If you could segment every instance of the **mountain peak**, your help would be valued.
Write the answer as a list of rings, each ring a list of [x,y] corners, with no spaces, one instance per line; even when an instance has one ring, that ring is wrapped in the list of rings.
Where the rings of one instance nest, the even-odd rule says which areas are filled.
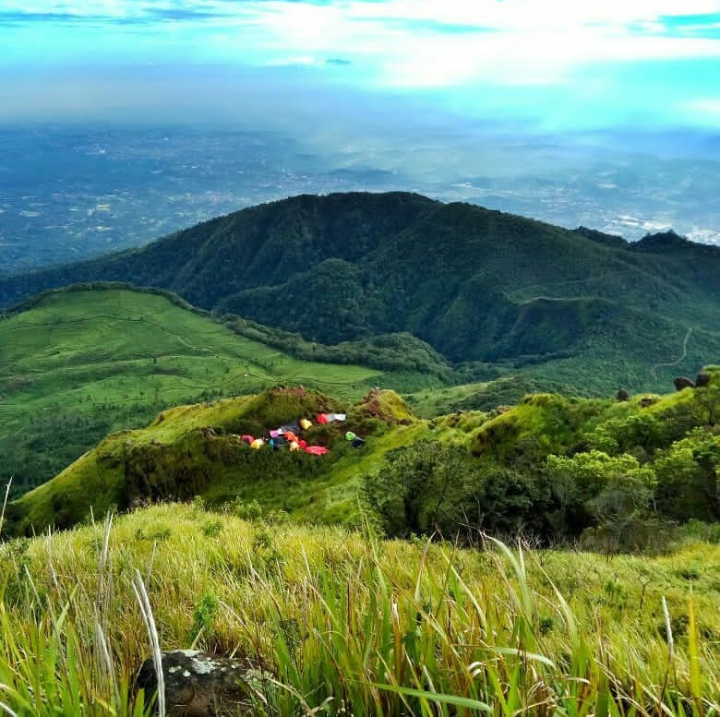
[[[663,251],[668,251],[691,248],[696,246],[696,243],[684,236],[679,235],[672,229],[662,232],[649,234],[640,239],[633,245],[635,249],[643,251],[650,251],[654,252]]]

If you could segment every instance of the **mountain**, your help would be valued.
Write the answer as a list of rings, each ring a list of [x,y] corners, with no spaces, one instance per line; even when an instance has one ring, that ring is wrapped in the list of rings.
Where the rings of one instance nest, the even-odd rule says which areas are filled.
[[[716,360],[720,336],[720,249],[691,243],[671,233],[651,236],[636,244],[582,228],[574,231],[464,203],[445,204],[409,193],[352,193],[298,197],[246,209],[165,237],[141,249],[4,280],[0,290],[0,305],[10,305],[43,290],[82,281],[111,280],[172,290],[196,306],[220,314],[234,314],[326,344],[363,340],[370,336],[407,332],[427,342],[456,366],[492,365],[533,370],[536,377],[574,382],[584,378],[580,389],[599,394],[619,385],[667,388],[673,374],[697,370],[705,362]]]

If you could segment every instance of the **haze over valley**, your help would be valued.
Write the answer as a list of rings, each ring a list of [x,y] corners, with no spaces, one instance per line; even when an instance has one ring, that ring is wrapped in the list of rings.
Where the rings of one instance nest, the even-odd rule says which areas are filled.
[[[352,139],[330,134],[322,142],[300,135],[290,126],[271,131],[245,128],[241,122],[203,127],[172,124],[64,124],[0,125],[0,275],[134,247],[197,222],[263,202],[305,193],[410,190],[445,201],[465,201],[570,227],[585,226],[634,240],[650,233],[671,229],[700,243],[720,244],[720,214],[714,201],[720,196],[720,145],[713,137],[696,134],[692,141],[660,135],[637,144],[631,135],[585,134],[521,134],[495,124],[456,119],[440,129],[402,131],[387,122],[374,136],[361,127]]]

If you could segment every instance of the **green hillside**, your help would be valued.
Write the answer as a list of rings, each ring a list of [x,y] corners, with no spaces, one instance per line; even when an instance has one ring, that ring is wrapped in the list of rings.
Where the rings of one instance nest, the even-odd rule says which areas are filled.
[[[20,493],[48,480],[113,430],[147,425],[160,410],[177,404],[252,393],[277,384],[307,384],[345,397],[361,393],[383,377],[377,370],[349,365],[334,365],[304,361],[236,333],[219,323],[161,295],[121,289],[98,289],[53,293],[44,297],[27,309],[0,320],[0,482],[14,476],[15,491]],[[390,385],[399,381],[384,373]]]
[[[359,523],[358,497],[362,475],[378,470],[387,451],[414,443],[429,434],[428,422],[416,421],[397,394],[372,392],[353,406],[302,388],[280,388],[262,394],[176,408],[159,415],[147,428],[113,434],[46,484],[31,491],[10,507],[7,526],[9,531],[28,534],[52,526],[64,528],[86,520],[91,508],[97,517],[112,509],[124,510],[139,502],[202,497],[214,507],[235,499],[258,500],[264,508],[292,512],[295,519],[328,522]],[[350,413],[344,425],[316,426],[304,435],[309,444],[330,447],[330,455],[320,457],[252,449],[237,439],[242,433],[259,437],[286,422],[332,410]],[[367,438],[367,445],[358,451],[343,439],[343,433],[349,430]]]
[[[355,404],[303,388],[276,388],[260,394],[177,408],[161,413],[146,429],[116,432],[49,482],[14,501],[8,511],[7,532],[26,535],[53,526],[64,528],[114,509],[122,511],[142,503],[200,497],[212,508],[255,502],[262,512],[284,512],[297,521],[358,524],[363,514],[390,536],[439,534],[466,539],[481,530],[504,536],[520,531],[544,542],[580,539],[604,550],[630,550],[661,546],[670,525],[692,521],[720,522],[720,368],[708,368],[703,385],[665,396],[639,395],[626,400],[570,398],[555,394],[527,395],[519,405],[486,412],[460,412],[426,420],[416,418],[396,393],[374,389]],[[303,435],[308,444],[329,448],[322,458],[265,447],[257,452],[239,440],[242,433],[258,437],[286,422],[315,417],[321,411],[346,412],[347,422],[313,426]],[[357,449],[344,439],[349,430],[366,439],[366,445]]]
[[[528,219],[461,203],[443,204],[410,193],[303,196],[247,209],[166,237],[144,248],[89,262],[7,279],[0,288],[0,305],[8,305],[43,290],[79,281],[114,280],[172,290],[203,309],[232,314],[298,334],[317,344],[347,343],[381,335],[409,333],[426,342],[466,374],[465,380],[489,380],[488,367],[555,385],[575,386],[586,393],[608,395],[617,388],[669,390],[673,376],[697,371],[703,363],[716,361],[720,338],[720,249],[694,244],[671,233],[651,236],[634,245],[583,228],[572,231]]]

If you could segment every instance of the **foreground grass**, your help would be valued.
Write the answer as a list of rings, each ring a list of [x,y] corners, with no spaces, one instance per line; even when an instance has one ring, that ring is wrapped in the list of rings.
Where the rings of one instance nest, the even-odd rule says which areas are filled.
[[[586,553],[510,551],[495,543],[485,552],[458,550],[446,544],[383,541],[338,529],[243,521],[234,517],[208,513],[193,505],[166,505],[119,517],[109,530],[101,524],[46,538],[12,542],[0,547],[0,710],[25,715],[101,715],[141,713],[146,704],[132,697],[132,673],[151,652],[136,592],[139,577],[147,588],[162,649],[194,646],[260,660],[274,679],[255,694],[253,713],[274,715],[323,713],[364,715],[429,714],[715,714],[720,700],[720,559],[718,547],[698,542],[664,558],[617,557],[610,560]]]

